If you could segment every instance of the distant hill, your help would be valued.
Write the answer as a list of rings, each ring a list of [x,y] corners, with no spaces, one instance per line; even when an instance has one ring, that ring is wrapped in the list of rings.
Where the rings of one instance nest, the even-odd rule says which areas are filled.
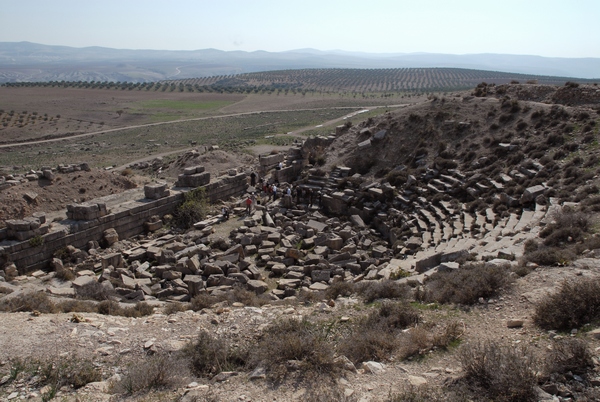
[[[410,68],[457,68],[494,71],[525,74],[589,79],[600,78],[600,58],[549,58],[537,56],[492,54],[455,55],[418,53],[404,54],[399,53],[381,54],[304,49],[281,52],[256,51],[252,52],[207,49],[191,51],[138,50],[115,49],[99,47],[76,48],[63,46],[53,46],[24,42],[0,42],[0,82],[94,81],[147,82],[239,74],[266,71],[295,69],[387,69]]]

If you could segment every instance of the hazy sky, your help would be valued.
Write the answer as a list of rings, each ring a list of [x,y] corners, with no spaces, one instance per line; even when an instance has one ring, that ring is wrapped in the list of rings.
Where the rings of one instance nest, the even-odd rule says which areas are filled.
[[[28,41],[45,44],[77,47],[98,46],[126,49],[154,49],[187,50],[214,48],[223,50],[280,51],[304,48],[390,53],[426,52],[459,54],[482,53],[526,54],[557,57],[600,57],[600,0],[304,0],[296,1],[274,0],[17,0],[0,0],[0,42]]]

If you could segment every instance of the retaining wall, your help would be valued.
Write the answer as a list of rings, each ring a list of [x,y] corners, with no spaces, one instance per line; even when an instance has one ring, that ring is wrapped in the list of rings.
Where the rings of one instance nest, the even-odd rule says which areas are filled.
[[[128,202],[112,209],[109,214],[89,221],[76,221],[68,220],[60,223],[65,227],[42,236],[43,245],[32,246],[29,241],[9,241],[7,245],[0,247],[0,264],[4,261],[11,261],[16,265],[20,274],[22,274],[47,267],[55,252],[69,245],[86,250],[88,241],[101,241],[105,230],[111,228],[116,230],[121,240],[144,233],[144,224],[154,215],[162,216],[169,213],[173,213],[183,200],[183,195],[188,189],[179,189],[169,196],[156,200],[144,199]],[[242,173],[234,176],[227,176],[205,186],[207,195],[211,203],[234,196],[241,196],[247,189],[246,174]]]

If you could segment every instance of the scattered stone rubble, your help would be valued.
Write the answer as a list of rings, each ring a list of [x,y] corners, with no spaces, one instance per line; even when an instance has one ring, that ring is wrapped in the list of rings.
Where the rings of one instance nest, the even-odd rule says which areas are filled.
[[[544,198],[545,186],[539,185],[526,189],[520,199],[503,194],[503,184],[520,175],[532,174],[524,168],[492,178],[424,164],[420,176],[409,175],[403,186],[395,187],[388,183],[367,180],[356,174],[350,177],[351,167],[337,167],[327,175],[309,166],[304,175],[292,184],[300,195],[283,195],[278,200],[256,205],[252,214],[243,220],[243,225],[231,232],[229,238],[216,241],[210,237],[221,218],[215,217],[195,224],[195,229],[182,235],[160,232],[156,237],[151,234],[164,226],[160,216],[152,216],[144,224],[149,235],[135,240],[120,240],[116,232],[105,231],[103,244],[109,248],[100,249],[97,242],[91,242],[86,252],[72,247],[68,253],[78,277],[72,284],[72,290],[48,288],[52,294],[70,295],[89,282],[97,281],[113,289],[125,301],[161,299],[186,302],[200,293],[219,294],[239,286],[260,294],[267,292],[274,300],[297,296],[299,292],[323,291],[335,282],[392,279],[418,287],[436,271],[459,269],[461,261],[472,254],[483,260],[513,260],[522,254],[524,241],[537,235],[548,210],[558,207],[555,200]],[[260,172],[271,170],[273,181],[285,178],[305,163],[310,146],[331,144],[331,138],[317,138],[307,142],[303,148],[295,147],[288,152],[260,157]],[[431,202],[431,194],[461,194],[477,197],[485,193],[519,212],[497,214],[490,208],[469,212],[463,203],[445,201]],[[94,220],[107,213],[103,203],[68,205],[69,219]],[[195,187],[210,180],[202,165],[186,169],[176,182],[179,187]],[[158,183],[144,187],[146,199],[160,199],[170,194],[165,183]],[[36,223],[27,221],[27,227],[15,223],[12,230],[19,229],[22,238],[39,229]],[[386,135],[385,130],[369,130],[373,142],[381,141]],[[246,211],[241,201],[232,213],[241,215]],[[535,169],[544,169],[541,165],[527,163]],[[290,186],[287,182],[279,181],[283,189]]]
[[[50,180],[54,180],[56,172],[63,173],[69,173],[77,171],[90,171],[89,163],[77,163],[75,164],[69,164],[65,165],[61,164],[56,168],[52,168],[48,166],[41,167],[39,170],[31,170],[24,174],[12,174],[4,176],[0,176],[0,191],[4,190],[13,186],[30,181],[34,181],[42,179]]]

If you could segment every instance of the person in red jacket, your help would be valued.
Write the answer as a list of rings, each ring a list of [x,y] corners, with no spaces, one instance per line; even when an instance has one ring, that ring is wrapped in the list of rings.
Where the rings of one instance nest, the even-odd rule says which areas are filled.
[[[249,216],[250,215],[252,203],[250,196],[248,196],[245,202],[246,204],[246,212]]]

